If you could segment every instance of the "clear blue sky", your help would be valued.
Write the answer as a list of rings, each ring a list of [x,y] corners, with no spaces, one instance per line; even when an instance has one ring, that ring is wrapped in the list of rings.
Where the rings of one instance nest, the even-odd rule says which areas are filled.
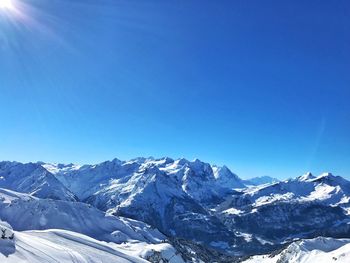
[[[317,173],[328,171],[350,178],[350,1],[306,1],[302,0],[279,1],[193,1],[43,0],[17,2],[19,10],[16,14],[11,10],[0,10],[0,160],[94,163],[113,158],[126,159],[138,156],[162,156],[196,158],[213,163],[226,164],[241,177],[268,175],[280,178],[297,176],[307,171]]]

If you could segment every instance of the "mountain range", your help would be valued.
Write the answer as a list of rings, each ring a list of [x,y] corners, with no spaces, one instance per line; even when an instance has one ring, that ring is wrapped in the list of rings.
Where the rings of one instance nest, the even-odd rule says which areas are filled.
[[[160,262],[231,262],[245,260],[255,261],[272,254],[276,260],[279,251],[284,258],[287,253],[283,250],[297,249],[302,242],[311,242],[315,248],[326,239],[335,244],[350,237],[350,182],[342,177],[327,173],[315,176],[310,173],[291,179],[280,181],[271,177],[254,178],[250,180],[242,180],[226,166],[217,166],[197,160],[190,161],[183,158],[175,160],[167,157],[158,159],[148,157],[123,161],[116,159],[93,165],[57,164],[39,162],[35,163],[0,162],[0,218],[19,238],[21,247],[30,245],[31,238],[63,243],[69,247],[72,240],[78,240],[81,247],[77,248],[77,258],[96,254],[100,247],[103,253],[111,251],[103,262],[110,262],[106,258],[119,256],[126,262]],[[46,247],[40,247],[37,258],[26,257],[27,262],[48,261],[42,257]],[[8,258],[13,257],[13,263],[21,253],[18,245]],[[53,250],[56,259],[65,259],[71,252],[61,254]],[[129,254],[125,252],[126,246],[133,252],[134,258],[128,258],[120,255]],[[88,251],[87,255],[78,251]],[[259,254],[266,256],[254,256]]]

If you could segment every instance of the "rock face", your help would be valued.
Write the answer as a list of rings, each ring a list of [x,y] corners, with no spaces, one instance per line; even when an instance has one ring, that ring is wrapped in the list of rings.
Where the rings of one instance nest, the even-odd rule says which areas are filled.
[[[4,222],[0,220],[0,238],[4,240],[13,240],[14,238],[14,233],[11,225],[10,225],[6,222]]]
[[[3,187],[29,193],[25,198],[29,198],[28,204],[21,200],[15,201],[24,205],[28,211],[45,211],[50,210],[69,211],[67,218],[71,217],[78,221],[80,229],[71,225],[53,226],[81,232],[97,238],[96,233],[86,232],[88,228],[86,222],[78,220],[80,214],[90,222],[100,222],[106,213],[107,217],[121,216],[144,222],[160,230],[166,237],[183,239],[234,256],[264,253],[283,247],[285,243],[302,238],[311,238],[321,235],[335,237],[350,237],[349,217],[350,207],[350,183],[341,177],[326,173],[316,177],[309,173],[294,179],[255,186],[246,187],[245,182],[229,170],[226,166],[220,167],[197,160],[189,161],[185,159],[174,160],[170,158],[137,158],[129,161],[113,160],[94,165],[35,164],[1,163],[0,173]],[[71,201],[64,203],[51,200],[52,205],[31,196],[50,198],[49,192],[59,191],[58,199]],[[110,238],[117,237],[122,240],[125,233],[114,232],[112,227],[99,231]],[[49,220],[36,221],[32,228],[44,229],[40,224],[45,225]],[[15,223],[17,219],[12,218],[4,212],[0,211],[5,219]],[[3,202],[1,210],[8,211],[8,207]],[[59,222],[68,222],[62,215]],[[100,212],[88,213],[84,210],[95,210]],[[54,185],[54,189],[45,192],[41,189],[49,189]],[[50,188],[42,188],[42,185],[50,185]],[[96,219],[92,214],[99,214]],[[78,200],[87,204],[74,202]],[[106,218],[102,222],[109,222]],[[106,223],[110,226],[115,223]]]
[[[1,254],[6,257],[10,256],[9,255],[14,253],[16,249],[15,246],[15,235],[11,225],[6,222],[0,220],[0,256],[1,258]]]

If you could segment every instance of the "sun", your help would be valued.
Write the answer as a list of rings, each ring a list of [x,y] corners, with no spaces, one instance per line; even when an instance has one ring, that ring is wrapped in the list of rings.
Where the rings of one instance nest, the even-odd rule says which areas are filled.
[[[13,1],[11,0],[0,0],[0,9],[6,9],[10,10],[8,9],[12,9],[14,8]]]

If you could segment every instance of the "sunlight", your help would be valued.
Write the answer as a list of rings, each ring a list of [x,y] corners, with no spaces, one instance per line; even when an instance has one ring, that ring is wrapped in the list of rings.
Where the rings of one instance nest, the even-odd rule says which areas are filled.
[[[29,33],[33,36],[30,41],[36,42],[34,35],[43,37],[47,41],[53,41],[68,48],[71,48],[57,34],[53,29],[53,27],[59,27],[61,23],[59,23],[54,15],[43,12],[43,8],[47,4],[39,5],[32,5],[33,1],[17,0],[0,0],[0,51],[5,49],[9,50],[19,44],[18,39],[25,34]]]
[[[0,0],[0,9],[3,9],[10,10],[14,8],[13,1],[11,0]]]

